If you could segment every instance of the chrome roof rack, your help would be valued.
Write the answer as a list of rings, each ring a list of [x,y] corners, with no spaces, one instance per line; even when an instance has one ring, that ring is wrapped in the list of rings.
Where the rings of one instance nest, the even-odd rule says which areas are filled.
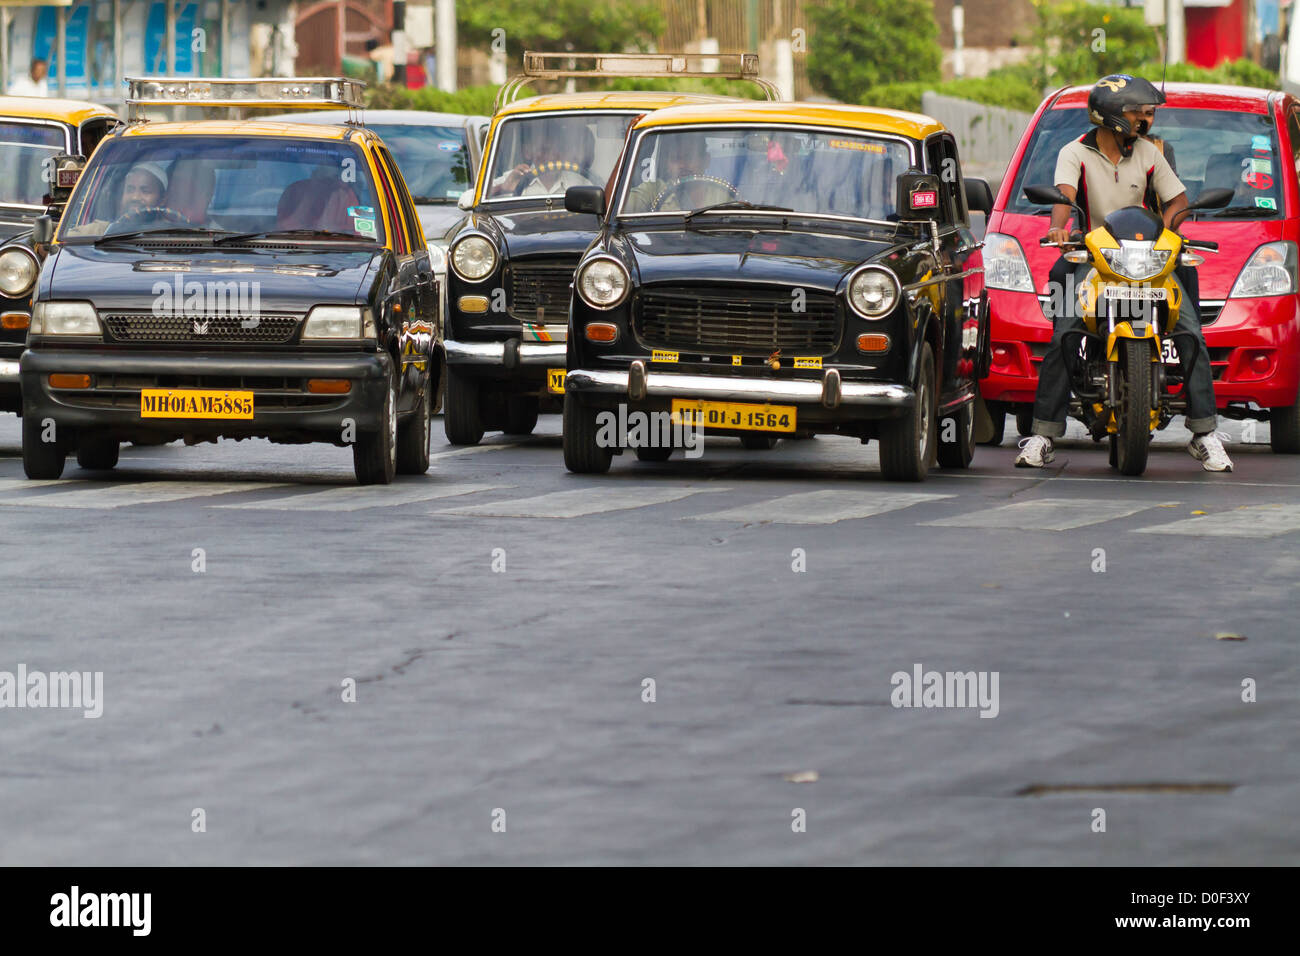
[[[273,78],[213,78],[127,77],[127,120],[133,124],[149,121],[142,108],[146,106],[195,106],[202,107],[302,109],[337,109],[347,112],[346,123],[360,125],[363,108],[365,83],[353,79],[338,77]]]

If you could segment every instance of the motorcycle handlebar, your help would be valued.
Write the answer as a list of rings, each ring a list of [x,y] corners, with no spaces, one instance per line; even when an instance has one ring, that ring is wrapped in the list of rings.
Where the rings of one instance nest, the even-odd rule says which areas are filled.
[[[1082,245],[1083,241],[1083,237],[1081,233],[1076,232],[1071,234],[1070,241],[1063,243],[1052,242],[1048,236],[1040,237],[1039,244],[1042,247],[1051,247],[1070,248]]]
[[[1213,241],[1201,240],[1184,239],[1184,245],[1193,248],[1211,251],[1218,251],[1219,247],[1218,243]]]

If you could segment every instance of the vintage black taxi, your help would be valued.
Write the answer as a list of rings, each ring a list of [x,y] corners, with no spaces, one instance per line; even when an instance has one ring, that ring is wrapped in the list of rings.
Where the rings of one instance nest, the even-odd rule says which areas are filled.
[[[502,87],[475,189],[462,204],[471,214],[450,235],[446,331],[447,374],[443,425],[451,444],[476,445],[487,430],[526,435],[534,429],[539,411],[559,411],[562,392],[568,307],[574,267],[600,227],[595,216],[565,211],[564,192],[571,185],[604,185],[622,150],[628,126],[638,115],[678,104],[743,102],[735,97],[665,92],[584,92],[543,95],[509,102],[524,82],[578,77],[717,76],[754,83],[771,96],[773,87],[757,77],[757,57],[741,53],[722,58],[716,69],[704,72],[697,56],[658,55],[557,55],[527,53],[523,72]]]
[[[751,446],[802,433],[836,433],[879,442],[881,470],[888,480],[923,480],[935,459],[944,466],[967,467],[973,455],[976,381],[987,369],[987,319],[978,244],[968,227],[968,210],[992,205],[987,183],[962,177],[954,137],[927,116],[859,107],[788,102],[666,108],[637,121],[608,190],[581,186],[566,191],[566,209],[602,216],[602,230],[576,270],[567,342],[563,445],[565,464],[573,472],[605,472],[619,448],[601,426],[602,411],[661,413],[706,435],[740,436]],[[638,458],[663,459],[672,451],[662,447],[637,447]]]
[[[156,122],[145,119],[148,110],[171,105],[340,108],[340,121],[355,117],[361,105],[362,84],[338,79],[210,80],[128,79],[130,122],[103,142],[80,174],[38,278],[26,350],[21,357],[24,471],[30,478],[57,478],[70,450],[88,470],[114,467],[122,441],[210,441],[259,437],[282,443],[327,442],[351,449],[359,483],[388,483],[396,473],[426,472],[438,333],[437,288],[421,228],[405,183],[382,140],[361,125],[326,126],[259,121]],[[47,219],[36,224],[38,242],[53,226]]]
[[[33,220],[47,213],[56,164],[61,157],[89,156],[101,140],[120,123],[115,113],[102,106],[86,101],[0,96],[0,168],[7,172],[0,186],[0,411],[21,412],[18,360],[25,345],[31,310],[31,298],[43,253],[30,238]]]

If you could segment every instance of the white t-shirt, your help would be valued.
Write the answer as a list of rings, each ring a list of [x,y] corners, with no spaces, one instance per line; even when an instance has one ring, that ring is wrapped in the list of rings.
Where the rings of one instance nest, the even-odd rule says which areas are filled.
[[[1107,215],[1120,208],[1143,204],[1149,181],[1161,202],[1166,204],[1184,192],[1185,188],[1166,160],[1161,150],[1149,140],[1138,138],[1130,155],[1121,158],[1118,164],[1112,164],[1096,145],[1098,130],[1094,129],[1080,139],[1066,144],[1059,152],[1053,183],[1082,189],[1082,194],[1075,199],[1088,213],[1090,222],[1079,226],[1085,230],[1097,227]]]

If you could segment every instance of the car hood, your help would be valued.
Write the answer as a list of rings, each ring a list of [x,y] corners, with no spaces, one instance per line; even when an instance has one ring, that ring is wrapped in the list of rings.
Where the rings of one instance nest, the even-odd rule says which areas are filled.
[[[863,262],[876,257],[895,245],[887,241],[807,232],[724,227],[625,233],[623,253],[633,260],[643,285],[681,281],[760,282],[835,291],[844,275]]]
[[[476,217],[480,226],[489,218],[505,247],[507,257],[511,259],[535,255],[581,255],[599,232],[600,224],[596,216],[585,213],[573,213],[558,207],[552,210],[540,209],[519,209],[497,212],[489,217],[480,216]]]
[[[249,283],[218,288],[242,290],[250,297],[256,292],[256,301],[261,310],[298,312],[318,303],[358,303],[365,300],[363,285],[377,257],[384,256],[384,250],[332,250],[317,248],[288,252],[283,250],[179,248],[162,253],[125,246],[105,248],[79,244],[59,246],[42,271],[40,299],[91,300],[98,308],[135,310],[150,307],[159,296],[194,295],[193,283],[203,283],[203,291],[210,291],[209,283]]]

